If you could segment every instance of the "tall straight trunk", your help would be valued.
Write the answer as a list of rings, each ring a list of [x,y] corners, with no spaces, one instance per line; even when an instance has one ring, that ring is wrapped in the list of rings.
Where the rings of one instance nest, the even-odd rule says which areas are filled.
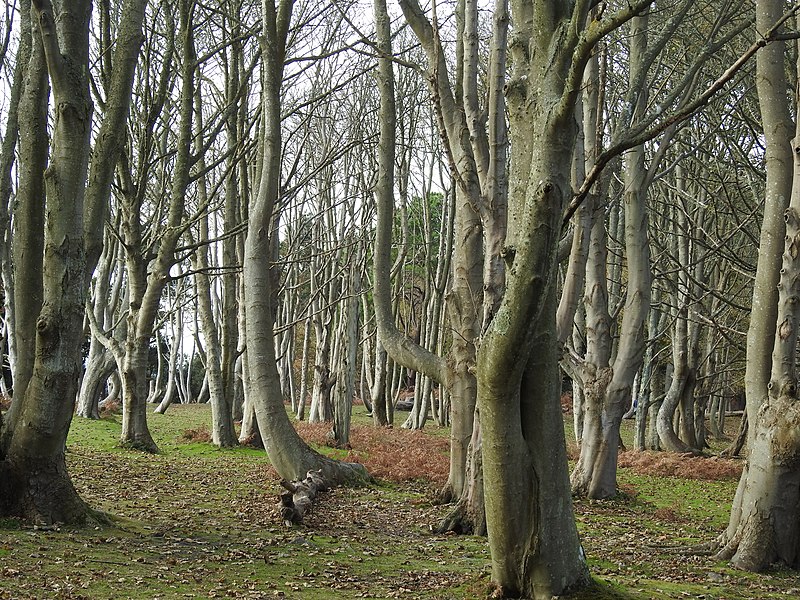
[[[305,411],[307,403],[306,397],[308,394],[308,362],[311,333],[311,318],[306,316],[304,323],[303,344],[302,348],[300,374],[301,378],[299,396],[295,415],[298,420],[303,420],[305,417]]]
[[[359,296],[361,292],[360,278],[361,274],[361,262],[354,259],[351,263],[347,297],[343,311],[342,325],[343,335],[343,344],[342,355],[337,363],[339,367],[339,373],[336,384],[334,405],[333,426],[334,439],[339,446],[346,447],[349,443],[351,417],[353,400],[355,393],[356,362],[357,358],[359,322]]]
[[[657,418],[657,427],[662,447],[667,450],[675,452],[686,452],[696,449],[694,437],[693,395],[696,378],[693,347],[696,334],[695,326],[689,320],[690,289],[689,274],[685,268],[678,272],[673,314],[674,328],[672,339],[673,375],[667,393]],[[675,254],[678,258],[679,265],[689,266],[689,247],[688,236],[678,235],[674,239]],[[687,231],[686,211],[680,206],[674,206],[675,219],[678,223],[680,231]],[[683,192],[684,181],[679,168],[678,189]],[[674,425],[674,418],[677,413],[680,417],[679,434]]]
[[[797,569],[800,565],[800,442],[797,362],[798,324],[800,320],[800,206],[800,130],[793,143],[794,157],[794,184],[791,203],[785,213],[786,239],[779,285],[778,319],[772,361],[772,374],[767,397],[763,399],[755,421],[751,427],[754,432],[747,462],[733,504],[728,528],[721,538],[722,548],[718,557],[730,560],[736,567],[761,572],[775,563]]]
[[[784,137],[792,125],[785,101],[786,81],[783,65],[785,46],[773,43],[757,65],[758,89],[767,144],[767,195],[761,241],[766,244],[760,251],[747,349],[748,368],[746,384],[750,450],[732,505],[728,527],[719,540],[722,548],[717,557],[730,560],[736,567],[760,572],[775,563],[797,569],[800,565],[800,403],[798,399],[797,348],[800,317],[800,121],[795,128],[795,136],[789,147]],[[771,260],[777,233],[765,237],[768,216],[782,201],[787,179],[792,182],[789,207],[783,212],[785,237],[781,262],[775,265]],[[758,0],[756,4],[758,30],[776,21],[783,11],[783,4],[775,0]],[[762,389],[765,357],[750,354],[764,350],[764,341],[750,339],[755,330],[773,339],[771,369],[766,373],[770,380]],[[761,295],[764,291],[758,285],[777,278],[778,284],[772,294]],[[793,170],[788,167],[787,156],[793,156]],[[800,58],[795,66],[800,74]],[[749,368],[750,359],[755,363],[754,369]],[[796,108],[800,106],[800,99],[795,98]]]
[[[648,449],[648,424],[654,427],[651,417],[651,410],[656,401],[651,382],[655,376],[655,372],[658,367],[654,364],[655,360],[655,348],[661,315],[661,311],[658,307],[660,300],[660,289],[654,286],[648,321],[647,332],[649,336],[643,361],[643,368],[640,383],[640,392],[635,419],[635,428],[634,449],[641,451]]]
[[[765,144],[764,162],[766,173],[765,194],[751,309],[746,345],[745,384],[746,406],[749,423],[755,423],[761,403],[767,394],[767,387],[770,380],[770,354],[773,350],[777,312],[779,274],[785,229],[783,214],[789,203],[792,187],[792,155],[790,143],[794,128],[789,102],[791,91],[785,68],[785,56],[787,48],[786,42],[772,42],[756,54],[756,84]],[[784,4],[779,0],[756,0],[756,31],[763,32],[773,26],[782,15]],[[756,427],[749,427],[748,441],[753,442]]]
[[[235,372],[236,361],[239,356],[238,301],[238,272],[237,242],[241,235],[234,236],[233,231],[242,221],[240,202],[247,203],[246,189],[246,162],[236,154],[244,136],[242,135],[248,103],[239,97],[242,81],[241,72],[243,68],[243,49],[241,41],[234,41],[230,48],[229,63],[226,82],[226,95],[229,103],[239,101],[240,111],[231,111],[226,115],[225,130],[228,149],[231,153],[228,160],[229,172],[225,182],[225,196],[223,212],[223,227],[225,236],[222,242],[222,269],[221,282],[222,292],[219,328],[220,352],[221,396],[231,409],[231,420],[238,417],[235,403],[237,383]],[[240,17],[242,6],[240,0],[230,3],[233,14],[229,15],[231,19],[231,35],[236,40],[240,34]]]
[[[48,164],[48,145],[47,116],[49,96],[48,73],[40,28],[31,25],[31,2],[21,2],[21,22],[22,32],[18,60],[26,64],[19,116],[19,178],[14,215],[11,247],[14,283],[12,290],[14,297],[14,318],[13,395],[22,401],[33,370],[36,339],[35,326],[43,301],[43,270],[45,195],[45,182],[43,175]],[[13,402],[6,416],[6,431],[15,424],[22,402]]]
[[[203,387],[208,391],[212,414],[212,443],[219,447],[232,447],[236,445],[236,440],[231,407],[232,395],[225,396],[222,359],[221,327],[217,327],[213,307],[210,277],[209,244],[204,242],[209,239],[209,215],[207,210],[199,218],[199,240],[202,245],[195,252],[192,258],[195,286],[197,297],[197,309],[200,319],[200,326],[205,342],[205,374]],[[196,127],[196,143],[200,152],[202,146],[202,131],[203,127],[201,95],[201,88],[198,83],[195,104],[198,117]],[[201,206],[209,206],[209,201],[206,178],[202,176],[198,182],[199,199]],[[221,323],[236,319],[235,311],[231,310],[232,315],[224,315]],[[205,160],[201,157],[199,163],[201,171],[205,171]],[[191,382],[191,368],[186,378]],[[233,362],[229,366],[232,372]]]
[[[25,12],[26,3],[22,3],[23,8],[21,18],[22,34],[18,43],[17,56],[7,109],[6,123],[0,148],[0,282],[3,292],[3,304],[2,333],[0,337],[0,353],[8,356],[9,365],[12,375],[16,367],[15,312],[15,303],[13,267],[11,260],[12,251],[11,208],[11,200],[14,189],[12,172],[16,157],[16,150],[19,137],[20,119],[20,102],[25,83],[25,76],[27,64],[26,58],[30,55],[31,40],[30,11]],[[0,383],[3,387],[2,394],[9,395],[4,377],[0,377]],[[21,181],[17,181],[18,194]],[[0,431],[3,424],[0,417]]]

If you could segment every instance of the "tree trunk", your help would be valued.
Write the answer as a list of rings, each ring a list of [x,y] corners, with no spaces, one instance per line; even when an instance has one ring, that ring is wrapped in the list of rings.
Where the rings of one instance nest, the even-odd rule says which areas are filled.
[[[212,443],[219,447],[232,447],[236,445],[236,440],[231,409],[232,391],[230,396],[225,396],[222,357],[221,327],[217,328],[212,301],[211,282],[208,272],[210,263],[208,242],[209,236],[209,214],[205,211],[199,220],[199,238],[201,245],[195,252],[192,258],[192,265],[195,272],[194,278],[197,297],[197,311],[200,318],[200,325],[205,343],[205,374],[203,388],[208,390],[212,414]],[[198,83],[196,94],[196,111],[198,116],[196,127],[196,143],[198,152],[202,152],[202,135],[203,127],[201,95],[201,87]],[[198,182],[199,199],[202,205],[209,205],[206,177],[202,176]],[[230,325],[231,319],[235,325],[236,314],[234,310],[231,315],[225,314],[220,323]],[[205,159],[201,157],[199,163],[201,170],[206,171]],[[232,373],[233,367],[232,357],[230,353],[225,358],[231,362],[228,366]],[[191,369],[187,377],[191,382]],[[230,344],[230,339],[226,337],[226,343]],[[178,323],[181,330],[184,324]]]
[[[747,466],[743,472],[732,507],[729,525],[721,540],[724,544],[719,557],[730,560],[737,567],[753,571],[761,571],[776,563],[797,569],[800,565],[800,403],[798,399],[797,349],[800,314],[800,125],[792,145],[794,153],[794,179],[790,207],[785,211],[786,237],[778,287],[777,322],[772,359],[772,368],[767,397],[763,399],[752,426],[751,446]]]
[[[792,156],[789,142],[792,137],[793,123],[788,100],[791,96],[791,88],[787,78],[784,59],[787,48],[786,42],[773,42],[756,53],[756,83],[765,143],[764,161],[766,172],[764,207],[758,249],[758,256],[746,345],[745,382],[746,407],[750,424],[755,424],[761,401],[767,396],[767,386],[770,379],[770,354],[773,349],[777,311],[779,273],[785,228],[783,213],[788,205],[792,189]],[[783,3],[779,0],[756,0],[756,31],[765,31],[776,23],[783,13]],[[751,442],[755,432],[755,427],[751,427],[748,436]]]
[[[48,0],[33,0],[34,14],[41,32],[54,99],[55,114],[50,165],[45,173],[47,219],[44,231],[43,303],[36,322],[35,354],[30,378],[19,408],[19,419],[11,426],[8,445],[0,450],[2,481],[7,487],[2,495],[4,513],[47,523],[58,522],[81,523],[90,518],[89,510],[77,494],[69,478],[64,459],[66,439],[74,408],[81,362],[81,342],[84,338],[83,319],[87,285],[99,255],[93,253],[91,244],[105,218],[104,205],[93,205],[94,194],[102,194],[102,186],[91,177],[87,187],[92,111],[87,70],[73,67],[89,63],[89,42],[90,2],[72,2],[69,7],[69,19],[56,14]],[[118,41],[114,54],[114,85],[108,100],[112,106],[123,106],[127,114],[134,69],[141,44],[141,31],[145,2],[131,0],[123,4]],[[115,164],[117,147],[97,141],[94,158],[98,162]],[[108,120],[103,120],[101,132],[109,130]]]
[[[127,222],[124,228],[130,293],[126,355],[122,371],[124,403],[121,444],[149,452],[158,450],[147,426],[145,401],[148,396],[147,379],[147,362],[149,346],[163,291],[170,279],[169,274],[174,262],[175,248],[185,229],[184,211],[191,170],[194,160],[192,155],[193,123],[196,60],[193,27],[191,20],[192,9],[189,0],[180,0],[178,8],[178,30],[176,34],[180,41],[180,93],[176,129],[177,141],[164,230],[158,241],[155,257],[148,256],[143,245],[141,226],[141,198],[126,197]]]
[[[356,362],[357,358],[359,322],[359,297],[361,293],[361,261],[352,259],[347,296],[342,316],[344,345],[342,355],[339,361],[339,370],[335,392],[333,434],[338,446],[346,448],[349,444],[350,426],[353,400],[355,393]]]
[[[310,470],[321,470],[322,477],[332,485],[367,481],[369,477],[362,464],[342,463],[321,456],[306,445],[297,433],[288,418],[280,391],[273,332],[274,314],[272,305],[274,278],[270,264],[272,223],[280,186],[281,123],[280,114],[280,90],[292,5],[291,1],[282,0],[276,8],[274,1],[268,0],[262,4],[264,10],[263,19],[264,50],[263,55],[263,123],[262,139],[263,165],[258,190],[250,211],[248,233],[246,238],[243,281],[245,290],[247,357],[249,371],[247,383],[249,399],[252,403],[270,462],[284,479],[297,479]]]
[[[15,189],[12,171],[14,166],[20,131],[20,119],[21,99],[26,83],[26,75],[31,49],[31,30],[29,2],[23,2],[21,6],[21,33],[17,50],[17,56],[7,109],[7,115],[0,153],[0,284],[2,288],[2,334],[0,338],[0,352],[7,355],[9,368],[12,375],[12,381],[7,383],[13,384],[13,374],[16,368],[15,309],[14,275],[12,260],[12,246],[11,199]],[[16,202],[22,201],[24,175],[20,172],[16,185]],[[5,375],[1,375],[0,382],[3,387],[2,393],[10,398]],[[0,432],[3,424],[0,420]]]
[[[24,72],[24,84],[19,113],[19,182],[14,213],[11,249],[14,281],[12,292],[14,296],[13,333],[14,344],[13,363],[13,394],[20,402],[13,402],[5,418],[4,446],[8,441],[7,434],[15,425],[34,365],[36,321],[43,303],[42,277],[43,273],[45,194],[45,182],[43,175],[48,164],[48,143],[47,120],[49,93],[47,68],[41,30],[29,20],[31,2],[21,3],[21,31],[20,60],[27,63]]]

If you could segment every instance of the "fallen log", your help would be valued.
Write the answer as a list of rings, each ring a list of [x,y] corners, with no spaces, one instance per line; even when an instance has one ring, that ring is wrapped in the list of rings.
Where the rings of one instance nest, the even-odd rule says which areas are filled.
[[[302,523],[304,516],[312,507],[314,498],[321,492],[328,489],[320,471],[308,471],[306,479],[290,481],[282,480],[280,485],[286,489],[280,494],[281,510],[281,518],[287,526],[295,525]]]

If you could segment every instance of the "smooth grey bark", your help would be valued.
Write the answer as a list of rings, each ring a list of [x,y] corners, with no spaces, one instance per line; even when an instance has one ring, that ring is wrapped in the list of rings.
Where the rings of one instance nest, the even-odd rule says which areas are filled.
[[[334,393],[333,438],[338,446],[345,447],[349,446],[350,427],[353,401],[355,393],[356,362],[357,358],[359,323],[359,297],[361,293],[361,261],[352,259],[349,276],[347,295],[340,320],[340,330],[342,334],[342,350],[338,362],[339,367]]]
[[[766,171],[765,197],[756,270],[747,339],[747,359],[745,367],[745,396],[749,423],[755,423],[761,402],[766,396],[767,386],[770,380],[770,355],[773,349],[777,314],[778,284],[785,227],[783,213],[789,203],[792,187],[792,158],[790,142],[794,128],[789,101],[791,91],[786,72],[784,59],[787,49],[786,42],[773,42],[760,50],[756,56],[756,82],[765,146],[764,162]],[[782,17],[784,4],[779,0],[756,0],[756,29],[759,35],[772,27]],[[750,427],[748,439],[751,443],[755,434],[755,427]]]
[[[597,219],[591,235],[585,297],[587,340],[587,354],[579,370],[585,396],[585,413],[580,457],[571,477],[573,492],[592,498],[608,498],[617,494],[616,478],[621,420],[630,402],[635,377],[641,368],[645,347],[645,326],[650,304],[650,257],[647,233],[648,223],[646,200],[648,177],[643,144],[628,150],[623,159],[624,235],[628,277],[623,316],[615,349],[607,276],[607,236],[603,220]],[[647,39],[648,13],[630,19],[630,85],[632,89],[644,76]],[[648,96],[640,89],[633,110],[635,118],[645,111]]]
[[[209,239],[209,213],[205,210],[199,219],[199,239],[202,245],[196,250],[192,257],[192,263],[197,300],[197,310],[205,344],[205,375],[204,384],[208,391],[212,415],[212,443],[219,447],[234,447],[237,442],[233,423],[231,402],[233,397],[232,388],[230,397],[225,395],[225,381],[222,364],[222,339],[221,331],[225,325],[217,327],[212,301],[209,253],[209,245],[202,242]],[[195,102],[198,115],[196,129],[196,145],[202,147],[202,117],[201,88],[198,83]],[[206,179],[203,175],[198,182],[201,205],[207,206],[209,202]],[[231,310],[232,315],[224,315],[221,324],[233,320],[235,325],[236,312]],[[199,162],[200,171],[205,171],[205,162],[202,157]],[[229,367],[232,375],[233,367],[232,356],[227,354],[226,359],[231,361]],[[224,341],[229,345],[232,340],[228,337]],[[235,279],[228,283],[235,285]],[[228,198],[226,188],[226,207]]]
[[[800,406],[798,399],[797,349],[800,317],[800,124],[795,124],[795,137],[787,149],[785,136],[792,124],[785,99],[784,45],[775,44],[757,65],[758,92],[764,121],[768,172],[764,223],[762,229],[763,252],[767,255],[762,264],[760,251],[747,349],[748,364],[753,352],[763,352],[763,342],[751,338],[751,332],[756,328],[773,341],[768,385],[763,387],[764,357],[753,356],[756,368],[749,371],[746,386],[750,445],[747,464],[742,474],[732,505],[729,525],[719,540],[721,548],[717,558],[729,559],[736,567],[759,572],[776,563],[796,569],[800,566]],[[790,204],[784,212],[785,237],[780,265],[768,260],[777,240],[763,237],[768,215],[784,200],[785,182],[791,180]],[[757,30],[775,22],[781,15],[783,3],[773,0],[759,0],[756,4]],[[777,289],[765,297],[758,284],[777,278]],[[787,156],[793,156],[793,169],[787,163]],[[795,66],[800,74],[800,59]],[[767,321],[772,313],[775,320]],[[756,306],[756,293],[760,304]]]
[[[310,470],[321,470],[323,478],[332,484],[365,482],[369,477],[362,465],[335,461],[316,453],[303,442],[289,420],[280,391],[274,343],[273,276],[270,261],[274,231],[272,225],[280,188],[281,121],[280,112],[280,92],[286,49],[286,43],[293,6],[292,0],[282,0],[276,5],[273,0],[262,2],[263,20],[262,120],[261,147],[263,162],[258,189],[249,212],[249,227],[245,243],[243,284],[246,309],[246,330],[248,378],[246,384],[269,459],[282,478],[292,480],[301,478]]]
[[[111,282],[113,266],[118,260],[119,245],[112,236],[108,235],[94,277],[95,281],[92,290],[92,302],[87,304],[86,311],[92,311],[94,321],[103,327],[105,332],[114,331],[110,334],[118,340],[124,339],[126,332],[125,319],[121,318],[115,321],[120,303],[124,298],[122,293],[123,281],[122,273],[118,271],[112,287]],[[117,368],[115,357],[96,335],[91,335],[88,355],[85,361],[85,368],[77,400],[76,415],[86,418],[99,419],[99,402],[102,389],[108,378]]]
[[[178,31],[173,33],[177,35],[180,59],[180,94],[177,109],[175,160],[170,176],[168,207],[162,234],[158,240],[153,259],[145,254],[142,242],[142,198],[133,184],[125,192],[123,238],[125,242],[127,271],[129,283],[128,334],[120,367],[124,398],[120,441],[123,445],[148,452],[156,452],[158,448],[148,429],[146,414],[146,400],[148,396],[147,367],[149,344],[157,317],[162,293],[170,278],[170,271],[175,261],[175,251],[178,242],[188,225],[185,220],[186,193],[194,160],[192,153],[193,127],[193,107],[197,58],[195,49],[193,24],[191,20],[192,0],[181,0],[178,4]],[[171,43],[166,51],[165,66],[171,55]],[[164,101],[163,95],[156,103]],[[165,90],[162,86],[157,95]],[[167,29],[174,29],[167,23]]]
[[[157,414],[164,414],[173,403],[180,398],[179,383],[182,367],[179,363],[179,354],[182,354],[183,338],[184,333],[182,299],[185,279],[181,278],[175,288],[167,290],[167,297],[170,302],[169,317],[170,334],[167,336],[170,341],[169,357],[167,363],[167,380],[163,396],[159,404],[153,411]]]
[[[762,571],[775,563],[797,569],[800,565],[800,452],[800,403],[798,399],[798,384],[796,352],[800,317],[800,203],[800,130],[793,143],[794,159],[794,180],[791,203],[785,212],[786,238],[779,284],[778,318],[772,360],[772,373],[767,396],[763,399],[752,427],[753,435],[748,460],[733,502],[728,528],[720,539],[722,548],[717,558],[729,559],[736,567],[753,571]]]
[[[449,479],[441,495],[445,499],[482,499],[484,495],[468,493],[470,486],[481,485],[477,472],[467,479],[470,442],[479,432],[474,418],[477,395],[475,375],[476,345],[482,328],[486,327],[494,314],[504,287],[505,264],[501,253],[506,226],[507,186],[505,176],[505,150],[507,142],[504,118],[503,85],[508,21],[506,12],[496,10],[489,69],[487,117],[479,110],[477,85],[477,3],[470,0],[460,1],[456,6],[457,44],[455,77],[451,84],[438,29],[437,14],[430,22],[417,2],[405,0],[399,3],[406,19],[425,50],[438,127],[455,187],[454,223],[454,244],[451,287],[447,295],[447,311],[453,333],[450,353],[447,362],[429,352],[413,367],[436,380],[451,397],[451,458]],[[464,512],[462,529],[469,527],[470,515],[483,513],[482,507],[474,506]],[[412,353],[400,361],[415,360]],[[472,444],[472,450],[477,451],[483,444]]]

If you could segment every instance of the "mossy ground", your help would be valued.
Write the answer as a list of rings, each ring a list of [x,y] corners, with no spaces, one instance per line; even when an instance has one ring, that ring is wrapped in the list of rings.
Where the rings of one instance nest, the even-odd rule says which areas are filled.
[[[429,503],[441,480],[441,468],[432,483],[424,470],[411,477],[402,455],[426,454],[446,461],[440,435],[427,447],[429,436],[394,430],[382,431],[388,445],[379,446],[370,435],[362,407],[356,407],[355,424],[364,426],[349,455],[386,472],[376,487],[336,490],[323,495],[304,527],[287,529],[277,519],[278,480],[263,451],[246,448],[219,451],[209,444],[186,440],[184,432],[209,426],[209,407],[201,405],[175,406],[164,415],[151,414],[149,424],[162,453],[151,455],[118,448],[119,416],[98,421],[74,420],[66,454],[75,485],[91,506],[112,515],[112,526],[84,529],[41,529],[12,520],[0,521],[0,598],[296,598],[303,599],[368,598],[418,598],[465,599],[485,597],[488,586],[489,553],[484,538],[432,535],[431,528],[449,509]],[[795,573],[781,572],[753,575],[733,570],[704,553],[686,550],[713,541],[726,524],[736,480],[708,481],[658,476],[623,467],[619,476],[624,495],[607,502],[576,501],[576,516],[596,586],[576,597],[583,599],[695,598],[733,600],[800,597],[800,580]]]

